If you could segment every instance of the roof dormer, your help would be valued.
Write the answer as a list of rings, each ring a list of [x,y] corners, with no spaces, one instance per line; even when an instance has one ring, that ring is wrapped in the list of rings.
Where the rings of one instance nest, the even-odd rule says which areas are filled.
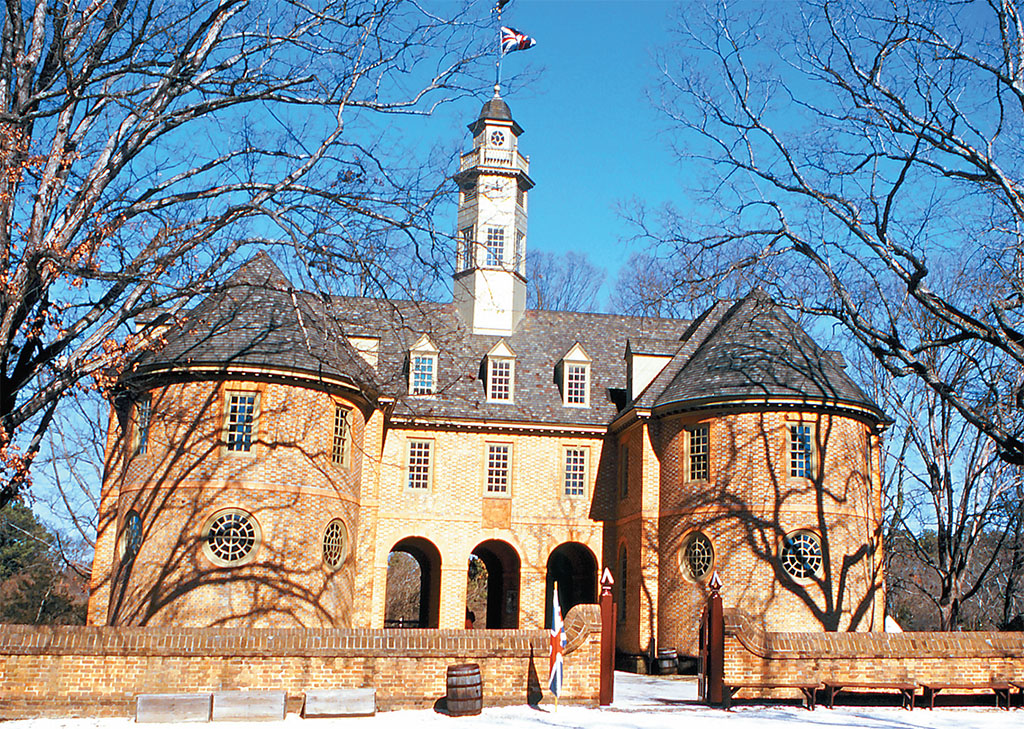
[[[409,350],[409,394],[417,396],[430,396],[436,392],[438,355],[439,351],[427,335],[422,335]]]
[[[503,338],[487,353],[485,366],[486,376],[486,394],[488,402],[512,403],[514,399],[515,381],[515,366],[516,354]]]
[[[560,359],[558,367],[560,371],[558,376],[564,405],[568,407],[590,408],[591,370],[592,360],[578,341]]]

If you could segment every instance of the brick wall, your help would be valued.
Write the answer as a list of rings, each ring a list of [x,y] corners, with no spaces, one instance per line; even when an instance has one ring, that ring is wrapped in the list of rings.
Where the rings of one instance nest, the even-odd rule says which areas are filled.
[[[379,709],[429,708],[446,693],[446,668],[456,663],[473,662],[481,665],[485,706],[552,701],[546,687],[549,638],[544,631],[386,630],[344,629],[312,630],[217,628],[48,627],[0,625],[0,701],[5,717],[131,715],[136,694],[249,689],[286,689],[290,707],[298,708],[302,692],[313,689],[375,687]],[[600,663],[600,618],[598,605],[579,605],[566,616],[567,644],[562,702],[597,704]]]
[[[725,610],[724,684],[764,680],[777,681],[905,681],[921,683],[931,681],[984,681],[1024,676],[1024,633],[968,632],[961,633],[797,632],[769,632],[762,630],[751,616],[738,609]]]

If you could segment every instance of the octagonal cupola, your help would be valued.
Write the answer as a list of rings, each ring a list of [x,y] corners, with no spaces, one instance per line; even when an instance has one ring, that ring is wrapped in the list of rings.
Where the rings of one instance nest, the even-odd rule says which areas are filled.
[[[474,334],[510,335],[515,329],[525,311],[526,295],[525,269],[528,192],[534,183],[528,175],[529,161],[518,150],[518,140],[523,130],[515,121],[506,102],[497,93],[483,105],[479,117],[468,125],[473,137],[473,148],[460,157],[459,171],[454,178],[459,188],[458,222],[455,272],[453,282],[453,299],[459,313]]]

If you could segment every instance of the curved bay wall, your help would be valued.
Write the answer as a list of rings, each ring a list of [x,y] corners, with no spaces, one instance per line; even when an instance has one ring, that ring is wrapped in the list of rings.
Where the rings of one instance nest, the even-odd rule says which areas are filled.
[[[722,594],[726,603],[745,610],[766,630],[880,630],[883,606],[880,496],[878,492],[876,438],[869,423],[849,415],[808,411],[720,412],[673,415],[651,424],[652,443],[660,464],[658,626],[659,646],[694,656],[697,652],[697,630],[711,572],[717,571],[723,583]],[[816,575],[797,579],[787,574],[779,559],[785,539],[801,532],[811,533],[822,545],[821,563]],[[709,427],[709,478],[693,480],[687,468],[689,430],[700,424]],[[689,573],[683,548],[694,532],[703,533],[714,547],[714,566],[701,580],[694,580]],[[791,476],[791,427],[808,426],[813,438],[811,478]]]
[[[354,550],[359,527],[359,488],[363,459],[364,416],[352,401],[292,383],[226,380],[170,384],[151,389],[152,415],[144,453],[138,450],[137,410],[134,406],[112,419],[100,513],[100,532],[94,565],[90,619],[92,624],[276,627],[351,627],[355,573]],[[237,564],[224,563],[204,545],[204,527],[227,509],[249,521],[256,538],[247,556]],[[258,401],[250,451],[234,452],[225,446],[225,420],[231,392],[256,394]],[[338,565],[325,564],[322,542],[326,526],[336,518],[344,523],[344,553]],[[344,464],[334,463],[335,411],[338,404],[346,408],[349,423]],[[141,538],[132,546],[125,530],[131,514],[138,515]]]

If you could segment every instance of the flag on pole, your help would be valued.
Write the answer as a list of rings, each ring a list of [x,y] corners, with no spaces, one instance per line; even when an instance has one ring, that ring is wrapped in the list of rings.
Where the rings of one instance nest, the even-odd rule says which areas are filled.
[[[505,54],[515,51],[522,50],[526,50],[533,47],[536,43],[534,39],[512,28],[503,26],[501,29],[501,45],[502,53]]]
[[[557,584],[555,584],[553,590],[553,614],[552,627],[550,633],[550,660],[549,689],[556,698],[556,703],[561,690],[563,674],[563,653],[566,643],[565,631],[558,599]]]

